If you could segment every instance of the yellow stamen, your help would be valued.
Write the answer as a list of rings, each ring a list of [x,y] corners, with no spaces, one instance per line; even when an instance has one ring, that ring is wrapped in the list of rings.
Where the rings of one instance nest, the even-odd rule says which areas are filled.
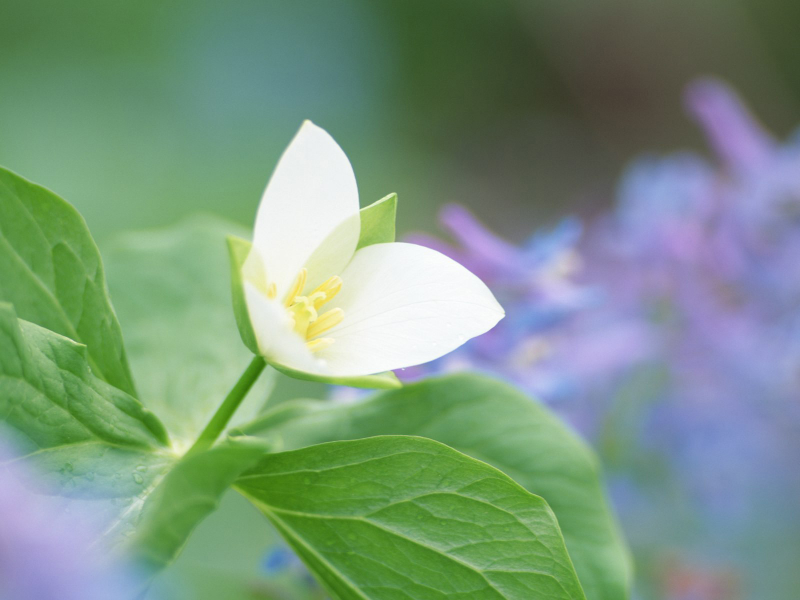
[[[267,291],[267,297],[270,299],[275,299],[277,295],[277,287],[275,282],[273,282],[269,284]]]
[[[290,315],[294,322],[294,329],[303,339],[307,338],[307,331],[310,324],[315,322],[318,317],[317,312],[307,297],[301,296],[295,298],[295,303],[289,309]]]
[[[311,341],[306,342],[308,349],[313,353],[321,350],[325,348],[329,347],[333,344],[335,340],[331,338],[318,338]]]
[[[309,301],[318,309],[326,302],[326,296],[324,292],[312,292],[308,297]]]
[[[337,276],[332,276],[316,288],[309,296],[317,309],[321,306],[335,297],[341,289],[343,283],[341,277]]]
[[[322,314],[308,327],[306,336],[308,340],[324,333],[337,325],[343,320],[344,312],[341,308],[336,308]]]
[[[294,303],[296,298],[302,291],[305,286],[307,275],[307,269],[303,267],[300,271],[284,301],[286,307],[290,307]]]
[[[335,308],[324,313],[320,314],[319,309],[338,294],[342,287],[342,279],[338,276],[331,277],[317,287],[309,295],[301,295],[307,283],[307,269],[303,268],[298,274],[284,300],[291,328],[306,341],[307,346],[311,352],[316,352],[330,346],[336,340],[327,337],[323,338],[318,337],[336,326],[343,320],[344,312],[341,308]],[[274,282],[267,287],[267,297],[274,298],[277,292]]]

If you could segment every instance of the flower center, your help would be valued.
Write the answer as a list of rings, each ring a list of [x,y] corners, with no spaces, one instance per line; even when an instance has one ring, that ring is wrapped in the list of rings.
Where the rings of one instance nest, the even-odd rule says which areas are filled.
[[[302,268],[285,299],[284,304],[291,319],[293,329],[304,339],[309,350],[316,352],[328,347],[334,343],[334,338],[320,336],[331,329],[342,321],[344,314],[342,308],[335,308],[324,312],[320,312],[321,307],[335,297],[342,288],[342,279],[338,276],[332,276],[307,295],[301,295],[306,283],[308,269]],[[268,293],[271,297],[275,297],[275,288],[271,286]]]

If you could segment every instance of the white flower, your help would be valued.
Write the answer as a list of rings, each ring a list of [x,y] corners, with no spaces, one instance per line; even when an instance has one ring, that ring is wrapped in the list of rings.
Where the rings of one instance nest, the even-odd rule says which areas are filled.
[[[359,200],[355,176],[346,155],[328,133],[306,120],[282,156],[264,192],[256,218],[253,247],[242,269],[247,310],[260,353],[273,364],[314,375],[336,377],[357,377],[420,364],[438,358],[493,327],[505,314],[487,287],[476,276],[443,254],[422,246],[405,243],[378,243],[357,249],[360,232]]]

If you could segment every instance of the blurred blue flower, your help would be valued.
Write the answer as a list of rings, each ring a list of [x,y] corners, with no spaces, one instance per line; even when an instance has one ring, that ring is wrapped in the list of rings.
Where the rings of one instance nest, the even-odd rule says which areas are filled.
[[[507,318],[488,334],[474,340],[451,355],[405,376],[465,368],[482,370],[504,377],[550,404],[596,445],[609,471],[612,493],[635,550],[647,561],[652,597],[679,599],[777,598],[800,585],[796,569],[775,569],[775,562],[800,560],[800,299],[800,135],[781,145],[754,120],[736,95],[720,81],[701,79],[687,88],[687,109],[703,129],[715,154],[715,161],[689,152],[665,158],[647,157],[634,162],[620,181],[615,209],[590,223],[584,232],[572,219],[517,246],[493,235],[462,207],[447,207],[440,217],[454,244],[419,235],[416,240],[441,249],[483,278],[506,309]],[[702,569],[703,559],[743,575],[719,581],[719,568]]]
[[[673,460],[684,463],[678,471],[708,510],[708,518],[739,517],[737,524],[748,526],[764,506],[764,491],[776,491],[768,500],[778,501],[798,485],[798,470],[791,466],[798,457],[800,366],[798,351],[800,315],[800,219],[800,145],[777,146],[749,115],[734,94],[718,81],[700,81],[689,87],[687,100],[692,113],[698,118],[718,156],[720,166],[689,156],[635,163],[621,185],[617,212],[598,226],[590,244],[585,247],[589,272],[600,273],[615,305],[628,304],[641,315],[650,314],[657,329],[658,361],[667,368],[668,380],[658,410],[657,438]],[[786,488],[781,495],[775,486]]]
[[[289,578],[301,586],[303,591],[315,597],[321,593],[322,589],[296,554],[285,545],[279,544],[268,549],[262,562],[262,570],[267,577],[282,577]]]
[[[277,574],[296,565],[300,562],[298,557],[290,550],[284,546],[276,546],[269,549],[264,558],[262,565],[264,572],[269,575]]]
[[[608,311],[607,293],[602,286],[579,281],[579,273],[585,269],[577,248],[584,232],[578,219],[567,218],[549,230],[536,232],[521,245],[515,246],[493,234],[462,206],[450,205],[441,210],[441,223],[454,240],[454,245],[422,234],[410,236],[415,242],[434,247],[466,266],[486,282],[506,310],[506,317],[489,333],[472,340],[454,352],[435,362],[398,373],[401,378],[414,379],[427,374],[465,369],[479,370],[505,379],[560,409],[564,416],[587,435],[595,435],[600,407],[594,402],[600,389],[605,389],[649,355],[651,343],[646,323],[619,312]]]

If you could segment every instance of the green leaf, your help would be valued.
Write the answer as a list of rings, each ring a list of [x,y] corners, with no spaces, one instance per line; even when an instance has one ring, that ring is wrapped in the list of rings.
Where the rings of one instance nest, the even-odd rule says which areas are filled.
[[[395,241],[395,228],[397,201],[397,194],[393,193],[360,210],[361,224],[361,231],[357,249],[370,245],[380,243],[389,243]]]
[[[392,389],[402,387],[402,384],[392,371],[372,375],[345,377],[336,377],[313,374],[295,370],[276,363],[269,363],[274,369],[291,377],[298,379],[359,388],[378,389]]]
[[[65,503],[80,502],[90,498],[92,515],[105,527],[103,534],[109,537],[124,536],[130,532],[144,496],[154,487],[167,466],[174,460],[169,450],[165,430],[156,417],[143,408],[137,400],[96,377],[89,368],[86,347],[67,338],[17,318],[10,304],[0,304],[0,411],[4,435],[19,452],[18,460],[24,461],[42,476],[45,494],[62,497]]]
[[[247,348],[255,354],[259,354],[258,344],[252,328],[244,294],[242,269],[252,247],[252,243],[236,236],[228,236],[227,240],[231,274],[231,287],[234,315],[241,339]]]
[[[71,205],[51,192],[0,167],[0,301],[12,303],[20,317],[86,345],[90,364],[96,375],[129,394],[136,395],[128,365],[119,324],[109,301],[100,255],[83,219]]]
[[[267,446],[258,440],[228,440],[227,442],[203,452],[187,455],[171,469],[150,497],[144,507],[133,541],[135,555],[153,572],[171,563],[183,547],[191,533],[200,522],[217,508],[222,496],[241,473],[255,464],[257,460],[265,454]]]
[[[383,393],[352,404],[332,404],[328,402],[296,401],[280,405],[242,430],[253,435],[262,434],[289,450],[331,440],[353,439],[386,434],[418,435],[437,440],[500,469],[531,492],[544,498],[556,514],[584,590],[590,600],[618,600],[628,597],[631,573],[628,553],[609,508],[602,488],[598,464],[593,452],[545,408],[509,386],[485,377],[473,375],[454,375],[405,386],[400,390]]]
[[[36,490],[56,499],[77,518],[89,518],[91,527],[100,527],[100,541],[108,547],[133,544],[136,553],[154,571],[173,561],[197,524],[216,508],[218,501],[238,475],[264,454],[267,445],[261,440],[230,440],[215,448],[180,459],[170,448],[163,425],[134,398],[94,376],[89,367],[85,346],[26,321],[17,319],[11,305],[0,303],[0,419],[4,441],[10,441],[18,453],[14,460],[27,464],[38,476],[30,483]]]
[[[124,327],[131,362],[144,403],[161,417],[178,449],[187,449],[203,429],[225,396],[252,358],[252,354],[240,341],[231,305],[230,268],[226,253],[226,239],[230,234],[241,235],[246,233],[240,226],[209,216],[189,220],[170,228],[125,234],[104,250],[109,281],[121,322]],[[233,425],[253,418],[265,401],[272,379],[263,375],[234,417]]]
[[[267,455],[235,484],[267,516],[335,598],[342,600],[425,600],[464,599],[476,600],[585,599],[553,514],[543,500],[523,489],[500,471],[434,441],[414,437],[390,436],[353,441],[327,443],[281,454]]]

